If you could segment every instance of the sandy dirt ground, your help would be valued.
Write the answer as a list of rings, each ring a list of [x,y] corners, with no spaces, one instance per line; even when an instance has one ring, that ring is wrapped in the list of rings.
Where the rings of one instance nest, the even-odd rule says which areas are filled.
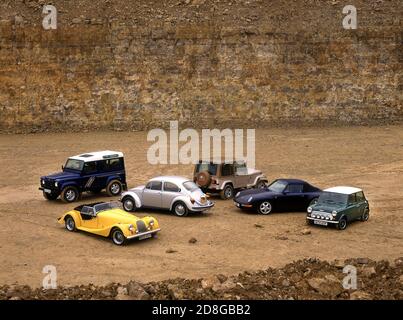
[[[354,185],[364,189],[371,206],[371,216],[369,222],[352,224],[344,231],[310,226],[311,234],[304,235],[300,232],[306,228],[304,213],[276,213],[266,216],[240,212],[231,201],[216,200],[216,207],[208,213],[179,218],[169,213],[152,212],[160,222],[162,230],[158,238],[140,242],[134,242],[124,247],[117,247],[109,240],[82,233],[70,233],[56,223],[56,218],[75,205],[46,201],[38,189],[39,176],[58,171],[68,156],[85,152],[105,149],[120,150],[125,153],[129,187],[134,187],[157,175],[180,175],[192,177],[192,165],[149,165],[146,158],[146,150],[152,144],[146,141],[146,132],[123,133],[117,132],[66,134],[0,135],[0,284],[17,283],[41,287],[43,277],[42,270],[45,265],[57,266],[58,284],[69,285],[92,283],[102,285],[110,282],[153,281],[178,277],[196,278],[217,274],[233,274],[243,271],[282,266],[295,260],[312,257],[328,260],[358,257],[392,260],[403,255],[403,218],[401,214],[403,203],[403,126],[384,127],[320,128],[256,130],[256,167],[264,171],[270,180],[282,177],[294,177],[304,179],[321,188],[337,185]],[[105,196],[84,195],[80,203],[96,200],[112,200]],[[196,244],[188,243],[191,237],[197,238]],[[150,212],[140,211],[137,215],[142,216]]]

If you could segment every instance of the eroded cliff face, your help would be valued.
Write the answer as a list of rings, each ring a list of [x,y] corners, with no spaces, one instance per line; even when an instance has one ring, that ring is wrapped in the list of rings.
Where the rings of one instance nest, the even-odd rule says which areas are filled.
[[[2,1],[0,8],[0,130],[17,132],[51,130],[133,129],[140,130],[155,127],[166,127],[170,120],[179,120],[181,125],[199,127],[254,127],[318,123],[341,124],[358,124],[376,122],[392,123],[403,119],[402,94],[402,33],[401,14],[403,7],[401,0],[381,1],[270,1],[257,0],[241,1],[196,0],[190,1],[105,1],[51,1],[58,10],[58,30],[44,30],[42,26],[44,0],[31,1]],[[342,28],[343,7],[348,4],[356,5],[358,12],[358,30],[346,30]]]

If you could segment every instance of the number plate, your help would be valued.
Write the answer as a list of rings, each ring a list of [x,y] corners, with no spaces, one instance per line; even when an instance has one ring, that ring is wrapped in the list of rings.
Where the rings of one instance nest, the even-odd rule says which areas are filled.
[[[152,237],[152,234],[145,234],[147,235],[143,235],[138,238],[140,240],[142,240],[147,239]]]
[[[49,193],[50,195],[51,191],[50,189],[44,189],[44,191],[45,193]]]
[[[329,224],[325,221],[317,220],[314,220],[314,224],[319,225],[326,226]]]

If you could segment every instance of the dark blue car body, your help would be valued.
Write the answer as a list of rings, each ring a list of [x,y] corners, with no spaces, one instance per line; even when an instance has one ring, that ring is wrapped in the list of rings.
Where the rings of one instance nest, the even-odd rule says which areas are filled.
[[[259,213],[264,214],[268,214],[272,212],[297,211],[306,211],[309,205],[313,204],[321,194],[322,190],[302,180],[296,179],[278,179],[263,189],[249,189],[237,193],[234,199],[234,203],[238,208],[255,210]]]
[[[67,166],[68,162],[71,158],[68,159],[62,171],[57,173],[40,177],[40,185],[39,189],[43,191],[45,198],[52,201],[61,195],[63,200],[67,202],[72,202],[78,200],[82,192],[88,191],[97,193],[106,188],[108,195],[119,195],[121,191],[126,189],[126,176],[123,156],[116,154],[94,157],[94,160],[91,159],[91,153],[86,154],[74,157],[77,162],[82,161],[82,168],[72,169]],[[76,192],[75,196],[70,199],[65,194],[68,190]]]

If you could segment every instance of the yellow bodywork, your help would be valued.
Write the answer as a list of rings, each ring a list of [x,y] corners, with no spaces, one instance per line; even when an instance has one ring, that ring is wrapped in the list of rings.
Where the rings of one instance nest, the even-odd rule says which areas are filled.
[[[95,217],[84,219],[79,211],[75,210],[71,210],[58,219],[58,223],[64,224],[66,216],[71,216],[74,220],[76,229],[106,237],[109,237],[113,228],[118,228],[122,231],[126,238],[130,238],[138,235],[136,223],[138,220],[142,220],[145,224],[148,231],[159,231],[159,226],[158,222],[155,218],[148,216],[140,218],[121,209],[116,208],[99,212]],[[128,228],[132,225],[131,230]]]

